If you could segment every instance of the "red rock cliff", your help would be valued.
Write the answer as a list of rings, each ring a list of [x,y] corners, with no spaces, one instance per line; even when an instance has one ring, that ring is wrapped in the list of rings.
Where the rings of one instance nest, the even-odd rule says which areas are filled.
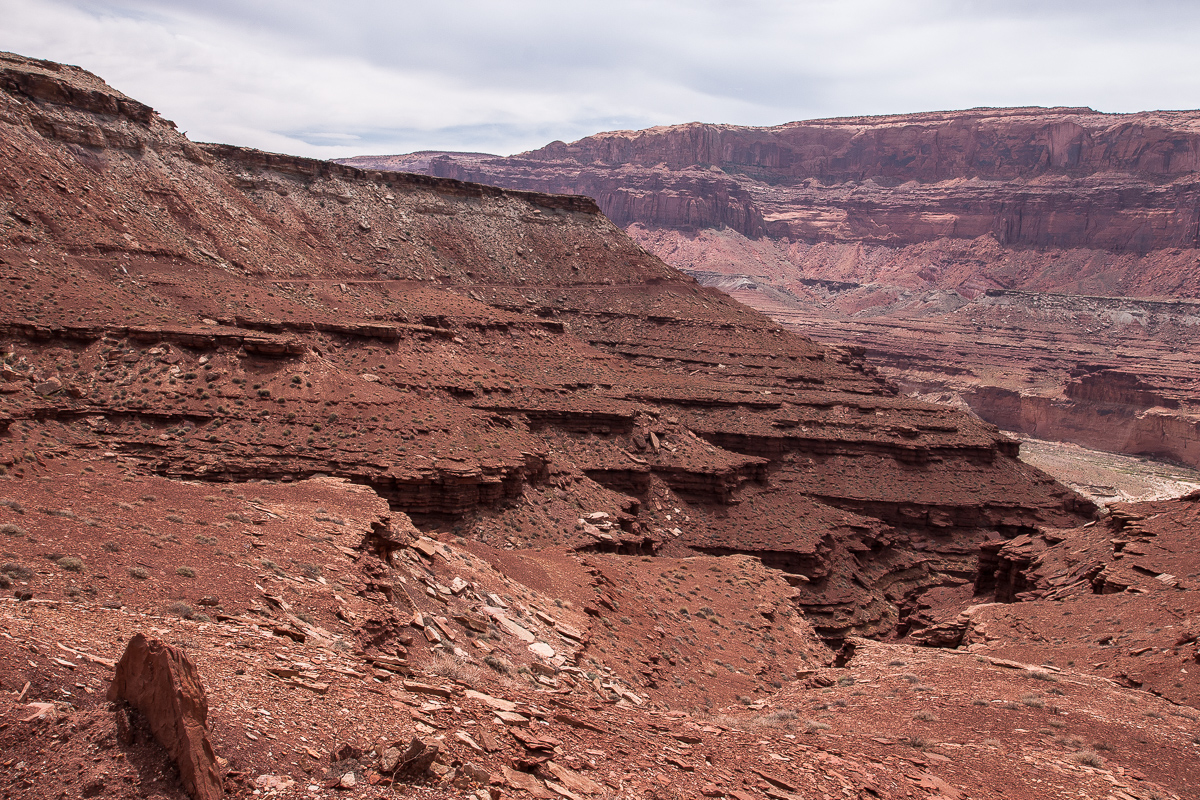
[[[598,134],[568,145],[561,142],[509,158],[450,154],[351,158],[356,166],[417,171],[520,188],[591,195],[617,224],[684,231],[725,227],[749,238],[767,237],[793,244],[826,243],[902,247],[940,240],[989,238],[1008,248],[1088,248],[1116,254],[1196,247],[1200,230],[1200,186],[1194,174],[1200,162],[1200,112],[1099,113],[1085,108],[1020,108],[806,121],[766,128],[694,124]],[[800,255],[786,259],[817,277],[822,268]]]

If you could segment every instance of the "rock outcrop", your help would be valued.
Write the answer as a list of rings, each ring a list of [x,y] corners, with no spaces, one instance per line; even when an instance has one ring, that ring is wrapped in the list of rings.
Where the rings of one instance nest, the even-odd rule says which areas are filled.
[[[145,718],[157,739],[176,762],[183,785],[195,800],[217,800],[225,795],[207,729],[208,702],[195,667],[182,651],[161,641],[137,634],[129,642],[116,668],[107,696],[110,702],[132,706]]]

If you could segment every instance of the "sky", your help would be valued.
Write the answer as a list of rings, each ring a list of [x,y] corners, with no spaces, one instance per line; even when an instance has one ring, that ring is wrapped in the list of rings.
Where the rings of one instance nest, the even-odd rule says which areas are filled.
[[[460,149],[506,155],[603,131],[689,122],[766,125],[813,118],[996,106],[1087,106],[1107,112],[1200,108],[1200,3],[1193,0],[822,0],[421,0],[0,0],[0,49],[79,65],[175,121],[194,141],[215,141],[320,158]]]

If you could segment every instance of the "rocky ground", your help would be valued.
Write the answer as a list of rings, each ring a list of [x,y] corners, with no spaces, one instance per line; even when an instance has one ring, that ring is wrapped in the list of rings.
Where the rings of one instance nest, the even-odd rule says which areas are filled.
[[[1200,473],[1188,467],[1085,448],[1075,444],[1045,441],[1013,434],[1021,443],[1021,459],[1053,475],[1065,484],[1103,507],[1118,502],[1139,502],[1178,498],[1200,489]]]
[[[1193,656],[1192,500],[1098,516],[1096,505],[1017,458],[1018,444],[964,411],[905,397],[854,350],[824,348],[676,271],[630,240],[588,200],[386,173],[189,141],[151,110],[79,69],[3,54],[0,70],[0,334],[0,794],[12,798],[213,796],[185,765],[203,762],[217,792],[233,796],[624,797],[1185,797],[1196,780]],[[1131,630],[1126,639],[1060,620],[1091,601]],[[1051,629],[1071,647],[1069,660],[1052,651]]]
[[[229,792],[289,796],[389,796],[399,788],[381,766],[379,754],[416,736],[442,753],[427,774],[402,781],[406,793],[462,796],[490,786],[512,796],[717,797],[869,796],[884,797],[1185,797],[1196,776],[1199,715],[1186,704],[1195,697],[1195,570],[1174,587],[1148,577],[1126,592],[974,607],[963,646],[958,651],[855,639],[836,661],[789,605],[787,583],[753,559],[578,557],[544,551],[504,551],[415,537],[381,557],[379,528],[404,525],[371,490],[334,480],[206,486],[142,477],[112,462],[70,466],[41,482],[5,486],[4,572],[11,587],[34,598],[0,605],[0,673],[7,796],[180,796],[169,762],[144,730],[122,745],[104,694],[125,641],[140,631],[178,646],[194,661],[209,695],[211,735]],[[169,510],[204,535],[163,537],[156,548],[123,511],[134,504],[148,521]],[[86,520],[63,516],[57,487],[74,477]],[[1194,501],[1150,508],[1159,529],[1162,509],[1190,525]],[[70,530],[75,524],[98,529],[97,546]],[[1094,526],[1065,534],[1100,542]],[[1085,626],[1065,620],[1074,612],[1095,621]],[[73,556],[46,557],[68,542]],[[1162,619],[1161,634],[1138,621]],[[387,592],[378,581],[390,564]]]

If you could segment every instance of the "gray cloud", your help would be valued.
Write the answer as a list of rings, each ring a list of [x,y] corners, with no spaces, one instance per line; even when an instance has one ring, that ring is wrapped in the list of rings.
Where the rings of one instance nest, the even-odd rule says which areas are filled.
[[[610,0],[604,3],[539,0],[449,0],[425,2],[278,0],[0,0],[0,48],[81,65],[178,122],[193,139],[222,141],[321,157],[428,149],[463,149],[509,153],[612,128],[635,128],[695,120],[760,125],[806,118],[999,105],[1089,105],[1109,112],[1194,107],[1200,92],[1200,7],[1184,0],[1152,0],[1148,2],[985,0],[725,0]]]

